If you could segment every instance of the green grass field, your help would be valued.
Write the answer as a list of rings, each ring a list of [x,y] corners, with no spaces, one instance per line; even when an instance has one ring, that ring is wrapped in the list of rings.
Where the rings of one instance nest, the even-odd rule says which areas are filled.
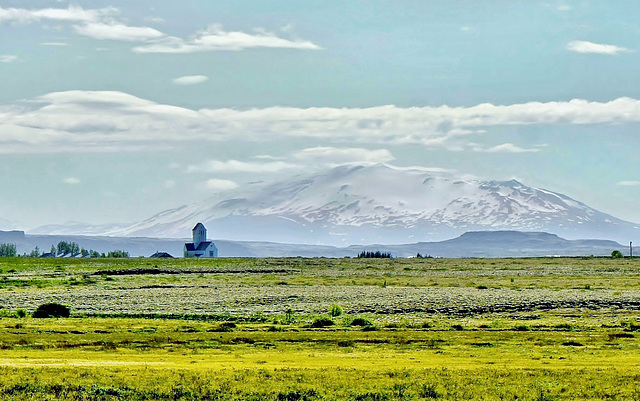
[[[640,400],[640,259],[578,258],[486,259],[264,259],[160,260],[145,259],[99,260],[11,258],[0,261],[0,400],[410,400],[430,399],[473,400]],[[36,307],[50,301],[70,306],[72,317],[40,319],[29,317]]]

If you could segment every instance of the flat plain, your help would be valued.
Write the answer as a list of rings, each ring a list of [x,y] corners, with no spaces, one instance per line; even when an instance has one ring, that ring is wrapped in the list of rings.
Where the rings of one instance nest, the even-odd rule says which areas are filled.
[[[640,400],[640,259],[582,258],[468,259],[326,259],[322,258],[214,259],[40,259],[26,258],[0,258],[0,399],[121,400],[377,400],[440,399],[526,400],[599,399]],[[71,318],[29,318],[38,305],[51,302],[63,304],[71,308]]]

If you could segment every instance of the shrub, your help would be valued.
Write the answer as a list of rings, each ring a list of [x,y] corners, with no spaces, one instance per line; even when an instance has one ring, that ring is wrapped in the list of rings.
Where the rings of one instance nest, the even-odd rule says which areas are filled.
[[[206,330],[209,332],[233,332],[235,327],[237,327],[235,323],[231,322],[226,322],[222,323],[216,327]]]
[[[295,317],[295,313],[291,308],[287,308],[285,312],[285,318],[284,322],[287,324],[290,324],[295,323],[296,319]]]
[[[611,257],[614,258],[621,258],[623,257],[622,253],[618,250],[614,250],[613,252],[612,250]]]
[[[130,256],[128,252],[121,250],[116,250],[108,252],[107,257],[110,258],[129,258],[129,256]]]
[[[353,320],[350,325],[353,326],[372,326],[372,322],[364,318],[358,317],[354,319]]]
[[[330,309],[330,315],[333,317],[337,317],[342,315],[343,311],[343,309],[338,305],[332,305]]]
[[[272,325],[273,326],[269,326],[267,330],[269,332],[282,332],[285,330],[281,327],[280,327]]]
[[[635,338],[635,336],[633,334],[629,333],[610,333],[609,335],[608,333],[608,338],[610,341],[613,340],[623,338]]]
[[[333,320],[327,318],[322,317],[320,318],[315,319],[311,325],[312,328],[320,328],[327,327],[335,325],[334,324]]]
[[[17,317],[22,318],[26,317],[26,311],[23,309],[18,309],[16,312]]]
[[[66,306],[60,304],[54,303],[41,304],[37,309],[36,309],[31,317],[38,318],[63,317],[70,317],[70,309]]]
[[[440,395],[436,390],[436,385],[433,384],[423,383],[421,388],[419,388],[418,393],[418,394],[421,398],[430,399],[436,399],[440,397]]]

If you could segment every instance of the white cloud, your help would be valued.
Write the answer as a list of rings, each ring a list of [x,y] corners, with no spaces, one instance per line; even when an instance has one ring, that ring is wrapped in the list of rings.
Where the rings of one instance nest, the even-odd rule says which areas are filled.
[[[168,36],[149,44],[136,47],[132,51],[140,53],[188,53],[225,50],[228,51],[236,51],[251,48],[285,48],[309,50],[317,50],[321,48],[309,41],[294,39],[286,39],[269,32],[259,31],[253,34],[235,31],[231,32],[223,30],[219,25],[210,25],[206,30],[200,31],[187,40],[172,36]]]
[[[476,151],[491,153],[534,153],[539,151],[541,149],[525,149],[517,146],[511,143],[506,143],[499,145],[486,149],[476,149]]]
[[[636,181],[635,180],[631,181],[621,181],[616,183],[616,185],[621,186],[640,186],[640,181]]]
[[[103,40],[129,41],[134,42],[146,41],[163,37],[166,35],[155,29],[148,27],[133,27],[118,23],[89,22],[83,25],[74,25],[75,32],[81,35],[90,37],[94,39]]]
[[[184,76],[177,78],[173,80],[173,83],[179,85],[192,85],[199,84],[205,82],[210,79],[209,78],[209,77],[202,75],[194,75],[190,76]]]
[[[264,163],[252,163],[235,160],[220,161],[216,160],[210,160],[198,165],[192,165],[187,167],[187,172],[206,172],[210,173],[215,172],[254,172],[267,173],[276,172],[297,167],[296,165],[279,161]]]
[[[45,42],[40,44],[43,46],[56,46],[60,47],[64,46],[68,46],[68,44],[63,42]]]
[[[345,148],[323,147],[315,147],[301,150],[292,156],[296,159],[308,162],[319,162],[331,165],[339,165],[351,163],[375,163],[392,161],[396,158],[386,149],[379,149],[373,150],[361,148]]]
[[[0,55],[0,62],[5,63],[11,63],[17,60],[18,58],[17,56],[13,55]]]
[[[45,20],[63,23],[75,23],[72,28],[78,34],[101,40],[136,41],[146,41],[167,36],[163,33],[150,27],[135,27],[126,25],[115,18],[121,11],[113,6],[100,9],[87,9],[77,6],[70,6],[65,9],[50,8],[34,10],[11,8],[0,8],[0,23],[7,21],[25,24],[33,23]]]
[[[68,177],[63,180],[63,183],[71,185],[76,185],[81,183],[81,182],[78,178],[72,177]]]
[[[562,4],[564,5],[559,5],[556,9],[559,11],[563,12],[570,11],[572,8],[568,5],[566,5]]]
[[[591,42],[578,40],[576,41],[571,41],[566,45],[566,49],[573,52],[588,54],[616,55],[623,52],[630,52],[631,50],[627,48],[614,45],[604,44],[599,44]]]
[[[6,8],[0,7],[0,25],[4,22],[11,22],[19,24],[28,24],[44,21],[52,21],[62,24],[66,23],[71,24],[75,33],[95,39],[136,42],[143,43],[131,50],[140,53],[187,53],[226,50],[241,50],[251,48],[284,48],[308,50],[319,50],[319,46],[309,41],[295,38],[284,38],[272,33],[256,28],[254,33],[249,33],[237,31],[226,31],[219,25],[211,25],[205,30],[199,31],[187,39],[171,36],[156,29],[146,26],[130,26],[117,18],[120,13],[120,9],[113,7],[108,7],[100,9],[87,9],[77,6],[70,6],[66,8],[49,8],[32,10],[19,8]],[[165,21],[160,18],[147,18],[147,21],[159,23]]]
[[[238,188],[238,184],[233,181],[229,180],[221,179],[217,179],[213,178],[206,181],[205,187],[210,190],[215,191],[224,191],[233,189]]]
[[[17,152],[27,153],[69,151],[123,151],[153,147],[169,147],[179,143],[225,140],[229,139],[261,142],[286,140],[286,138],[330,139],[333,143],[342,142],[374,144],[420,144],[433,147],[447,147],[464,142],[469,135],[482,135],[487,127],[511,125],[595,124],[640,122],[640,100],[621,98],[605,103],[576,100],[565,102],[536,102],[508,105],[482,104],[470,107],[419,107],[402,108],[391,106],[364,108],[304,108],[275,107],[246,110],[222,109],[194,110],[153,102],[120,92],[69,91],[52,93],[30,100],[0,107],[0,153]],[[311,148],[302,154],[324,160],[386,160],[392,157],[385,149],[370,150],[365,147],[358,147],[347,151],[330,148]],[[491,151],[523,151],[514,145],[502,144]],[[462,144],[460,150],[469,150],[468,145]],[[278,165],[271,165],[264,168],[274,168]]]
[[[119,10],[113,7],[109,7],[100,9],[86,10],[78,6],[70,6],[65,9],[48,8],[33,10],[14,8],[4,8],[0,7],[0,23],[7,22],[26,24],[37,22],[43,20],[48,20],[62,22],[87,22],[96,21],[119,14]]]

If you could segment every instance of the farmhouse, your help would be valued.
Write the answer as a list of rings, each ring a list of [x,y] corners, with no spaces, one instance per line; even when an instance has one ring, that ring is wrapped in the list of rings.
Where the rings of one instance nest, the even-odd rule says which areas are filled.
[[[218,250],[214,243],[206,240],[207,234],[206,227],[201,223],[199,223],[192,229],[193,243],[185,243],[184,248],[184,257],[218,257]]]

